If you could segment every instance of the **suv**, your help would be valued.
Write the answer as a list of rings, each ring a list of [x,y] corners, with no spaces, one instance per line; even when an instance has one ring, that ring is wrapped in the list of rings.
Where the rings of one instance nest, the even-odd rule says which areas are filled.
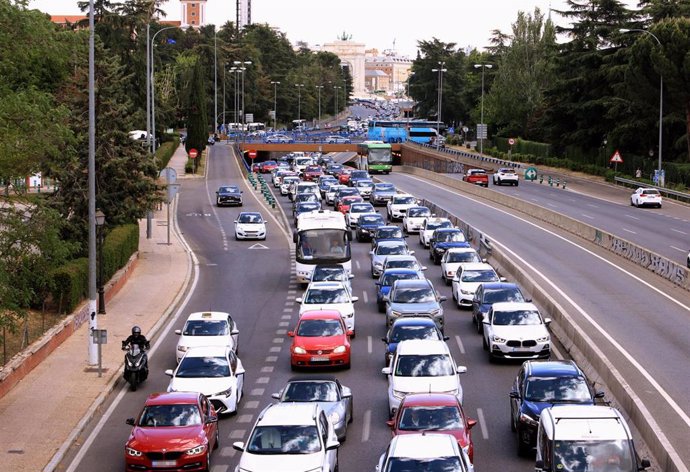
[[[530,359],[541,358],[548,359],[550,355],[550,336],[547,327],[551,322],[550,318],[543,318],[534,304],[526,302],[502,302],[493,304],[483,321],[483,347],[488,353],[490,361],[496,358],[515,359]]]
[[[470,246],[463,231],[457,228],[441,228],[434,231],[429,241],[429,256],[435,264],[440,264],[442,258],[445,252],[452,248],[465,248]]]
[[[334,472],[338,469],[337,450],[340,444],[332,424],[319,404],[315,403],[290,403],[272,403],[260,413],[247,442],[235,442],[232,447],[242,453],[237,470],[283,470],[305,471],[312,470]]]
[[[446,300],[446,296],[441,296],[437,293],[432,284],[428,279],[423,279],[419,280],[395,280],[389,294],[384,299],[386,306],[386,327],[391,326],[395,320],[401,317],[410,316],[428,315],[433,318],[443,333],[444,329],[444,313],[441,303]]]
[[[524,297],[518,285],[514,283],[504,282],[490,282],[479,285],[472,300],[472,322],[475,324],[478,334],[482,334],[484,316],[486,315],[494,303],[503,302],[530,302],[531,300]]]
[[[583,372],[573,360],[543,361],[534,361],[530,360],[524,362],[518,372],[509,395],[510,399],[511,429],[518,434],[518,442],[517,453],[521,456],[526,454],[536,445],[537,429],[541,413],[545,408],[558,404],[594,405],[597,398],[603,398],[606,394],[602,391],[595,391]]]
[[[519,178],[517,174],[514,169],[508,168],[499,168],[492,176],[493,185],[501,185],[508,184],[518,186],[519,182]]]

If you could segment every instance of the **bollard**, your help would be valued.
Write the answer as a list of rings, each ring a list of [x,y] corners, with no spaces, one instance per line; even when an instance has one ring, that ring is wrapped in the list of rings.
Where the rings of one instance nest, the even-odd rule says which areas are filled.
[[[556,187],[558,187],[560,183],[560,181],[558,177],[557,179],[556,177],[555,182]]]
[[[550,175],[548,178],[548,183],[550,186],[554,186],[553,185],[552,177]]]
[[[542,184],[543,182],[544,177],[543,174],[539,176],[539,183]]]
[[[566,187],[566,180],[564,179],[562,183],[562,188],[565,189]]]

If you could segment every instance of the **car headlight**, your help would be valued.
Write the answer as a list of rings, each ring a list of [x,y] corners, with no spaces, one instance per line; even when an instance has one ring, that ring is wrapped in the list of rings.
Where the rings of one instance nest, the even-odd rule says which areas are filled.
[[[333,353],[338,354],[346,352],[346,346],[342,345],[337,347],[333,350]]]
[[[454,277],[455,273],[454,271],[446,271],[446,276],[449,277]]]
[[[524,423],[529,426],[538,427],[538,420],[525,413],[521,413],[519,417],[519,422]]]
[[[374,262],[374,267],[378,269],[381,269],[383,265],[382,262]]]
[[[548,335],[536,339],[537,342],[542,343],[549,342],[550,340],[550,336]]]
[[[495,335],[492,335],[491,340],[496,343],[505,343],[506,341],[506,339],[499,337]]]
[[[293,352],[297,354],[306,354],[306,350],[303,348],[299,346],[295,346],[293,349]]]
[[[144,454],[143,453],[139,451],[129,447],[126,447],[126,453],[128,456],[135,457],[140,457]]]
[[[202,454],[206,449],[206,445],[200,445],[186,451],[186,455],[190,455],[190,456]]]
[[[341,415],[337,412],[332,412],[328,417],[331,422],[335,424],[340,422],[341,420]]]
[[[461,293],[465,295],[472,295],[474,292],[472,290],[466,289],[461,289]]]
[[[405,396],[406,392],[399,391],[395,390],[393,390],[393,396],[398,399],[401,399]]]
[[[231,385],[229,388],[223,391],[217,393],[211,396],[224,396],[228,397],[232,395],[232,393],[233,389]]]
[[[445,248],[441,248],[437,247],[436,246],[435,251],[439,253],[443,253],[447,250]]]
[[[391,316],[397,317],[401,316],[402,313],[399,311],[391,310]]]

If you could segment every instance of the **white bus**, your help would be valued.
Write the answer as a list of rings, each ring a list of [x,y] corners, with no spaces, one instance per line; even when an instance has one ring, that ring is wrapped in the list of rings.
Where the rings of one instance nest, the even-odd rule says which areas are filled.
[[[306,119],[295,119],[297,120],[292,120],[292,126],[293,130],[298,131],[304,131],[306,128]]]
[[[329,210],[320,210],[302,214],[298,217],[296,230],[293,236],[293,240],[296,244],[295,254],[296,258],[296,276],[299,282],[304,284],[309,283],[314,267],[318,264],[338,264],[343,265],[348,274],[351,273],[351,233],[346,224],[344,214]]]

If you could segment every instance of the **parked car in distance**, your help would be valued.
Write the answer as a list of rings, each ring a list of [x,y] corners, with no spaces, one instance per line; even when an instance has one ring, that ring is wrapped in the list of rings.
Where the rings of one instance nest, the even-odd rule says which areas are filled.
[[[660,208],[662,207],[662,198],[661,194],[658,189],[652,188],[644,188],[640,187],[632,194],[630,202],[631,206],[639,207],[650,206],[654,206]]]
[[[534,304],[527,302],[499,302],[492,305],[483,321],[483,349],[488,352],[490,361],[500,358],[509,359],[549,359],[551,351],[550,347],[551,339],[547,327],[551,323],[551,318],[543,318]]]
[[[216,192],[216,206],[221,207],[219,206],[233,205],[242,206],[243,202],[242,193],[243,193],[237,185],[225,185],[220,187]]]
[[[519,178],[517,174],[514,169],[510,168],[499,168],[492,176],[493,185],[501,185],[507,184],[517,186],[519,185]]]
[[[463,181],[477,185],[488,187],[489,183],[488,175],[485,170],[481,169],[469,169],[463,177]]]

